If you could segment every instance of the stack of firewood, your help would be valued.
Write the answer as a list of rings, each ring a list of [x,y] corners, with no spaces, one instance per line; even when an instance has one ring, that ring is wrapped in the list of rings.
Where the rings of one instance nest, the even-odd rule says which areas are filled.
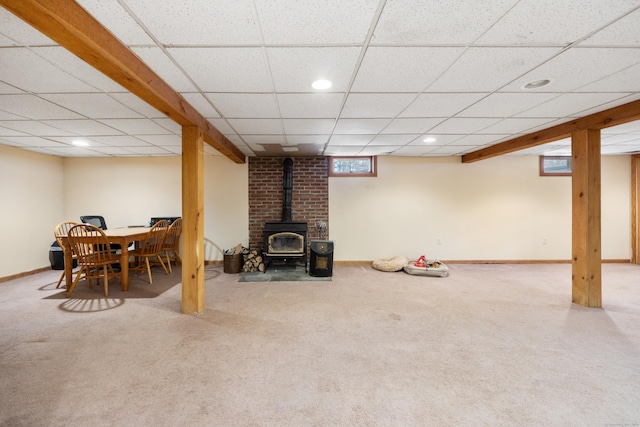
[[[265,272],[265,266],[263,258],[261,255],[259,250],[252,250],[245,256],[245,262],[243,268],[243,272],[258,272],[256,271]]]

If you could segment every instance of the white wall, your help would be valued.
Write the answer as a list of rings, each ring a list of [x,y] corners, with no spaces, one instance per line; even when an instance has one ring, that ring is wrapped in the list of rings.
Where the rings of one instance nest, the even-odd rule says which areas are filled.
[[[378,157],[378,178],[329,178],[330,238],[336,241],[335,260],[369,260],[399,255],[415,258],[423,254],[429,258],[457,260],[569,260],[571,256],[571,177],[539,177],[537,156],[513,156],[499,157],[463,165],[459,157],[437,158]],[[604,156],[602,162],[602,246],[604,259],[630,259],[630,161],[628,156]]]
[[[53,232],[56,225],[61,221],[64,206],[63,195],[64,174],[63,160],[58,157],[35,153],[3,145],[0,145],[0,242],[0,277],[4,277],[35,270],[49,265],[49,251],[51,244],[55,239]]]

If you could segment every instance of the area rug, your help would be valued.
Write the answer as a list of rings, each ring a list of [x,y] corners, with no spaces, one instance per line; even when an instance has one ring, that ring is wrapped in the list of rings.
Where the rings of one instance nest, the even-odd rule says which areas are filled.
[[[241,272],[239,282],[266,282],[299,281],[331,281],[331,277],[317,277],[309,275],[305,270],[304,267],[279,266],[277,267],[268,268],[265,272]]]

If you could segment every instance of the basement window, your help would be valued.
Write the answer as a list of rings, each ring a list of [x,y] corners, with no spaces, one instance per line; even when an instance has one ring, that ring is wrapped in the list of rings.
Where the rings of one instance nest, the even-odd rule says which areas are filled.
[[[353,157],[329,157],[329,176],[336,177],[377,177],[377,156],[355,156]]]
[[[572,156],[539,156],[539,162],[540,176],[572,176]]]

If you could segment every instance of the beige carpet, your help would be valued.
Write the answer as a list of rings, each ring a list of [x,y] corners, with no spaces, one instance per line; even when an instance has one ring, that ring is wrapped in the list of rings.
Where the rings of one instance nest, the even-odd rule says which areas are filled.
[[[603,426],[640,424],[640,266],[625,264],[603,265],[603,309],[588,309],[571,304],[571,265],[546,265],[451,265],[449,278],[432,278],[380,272],[367,267],[335,266],[331,282],[239,283],[239,274],[224,274],[221,267],[208,267],[206,274],[206,311],[198,316],[180,315],[180,269],[169,276],[155,269],[153,285],[134,277],[126,294],[114,283],[107,299],[100,288],[79,285],[71,300],[54,287],[60,272],[52,271],[0,284],[0,425],[5,426],[483,426]]]

